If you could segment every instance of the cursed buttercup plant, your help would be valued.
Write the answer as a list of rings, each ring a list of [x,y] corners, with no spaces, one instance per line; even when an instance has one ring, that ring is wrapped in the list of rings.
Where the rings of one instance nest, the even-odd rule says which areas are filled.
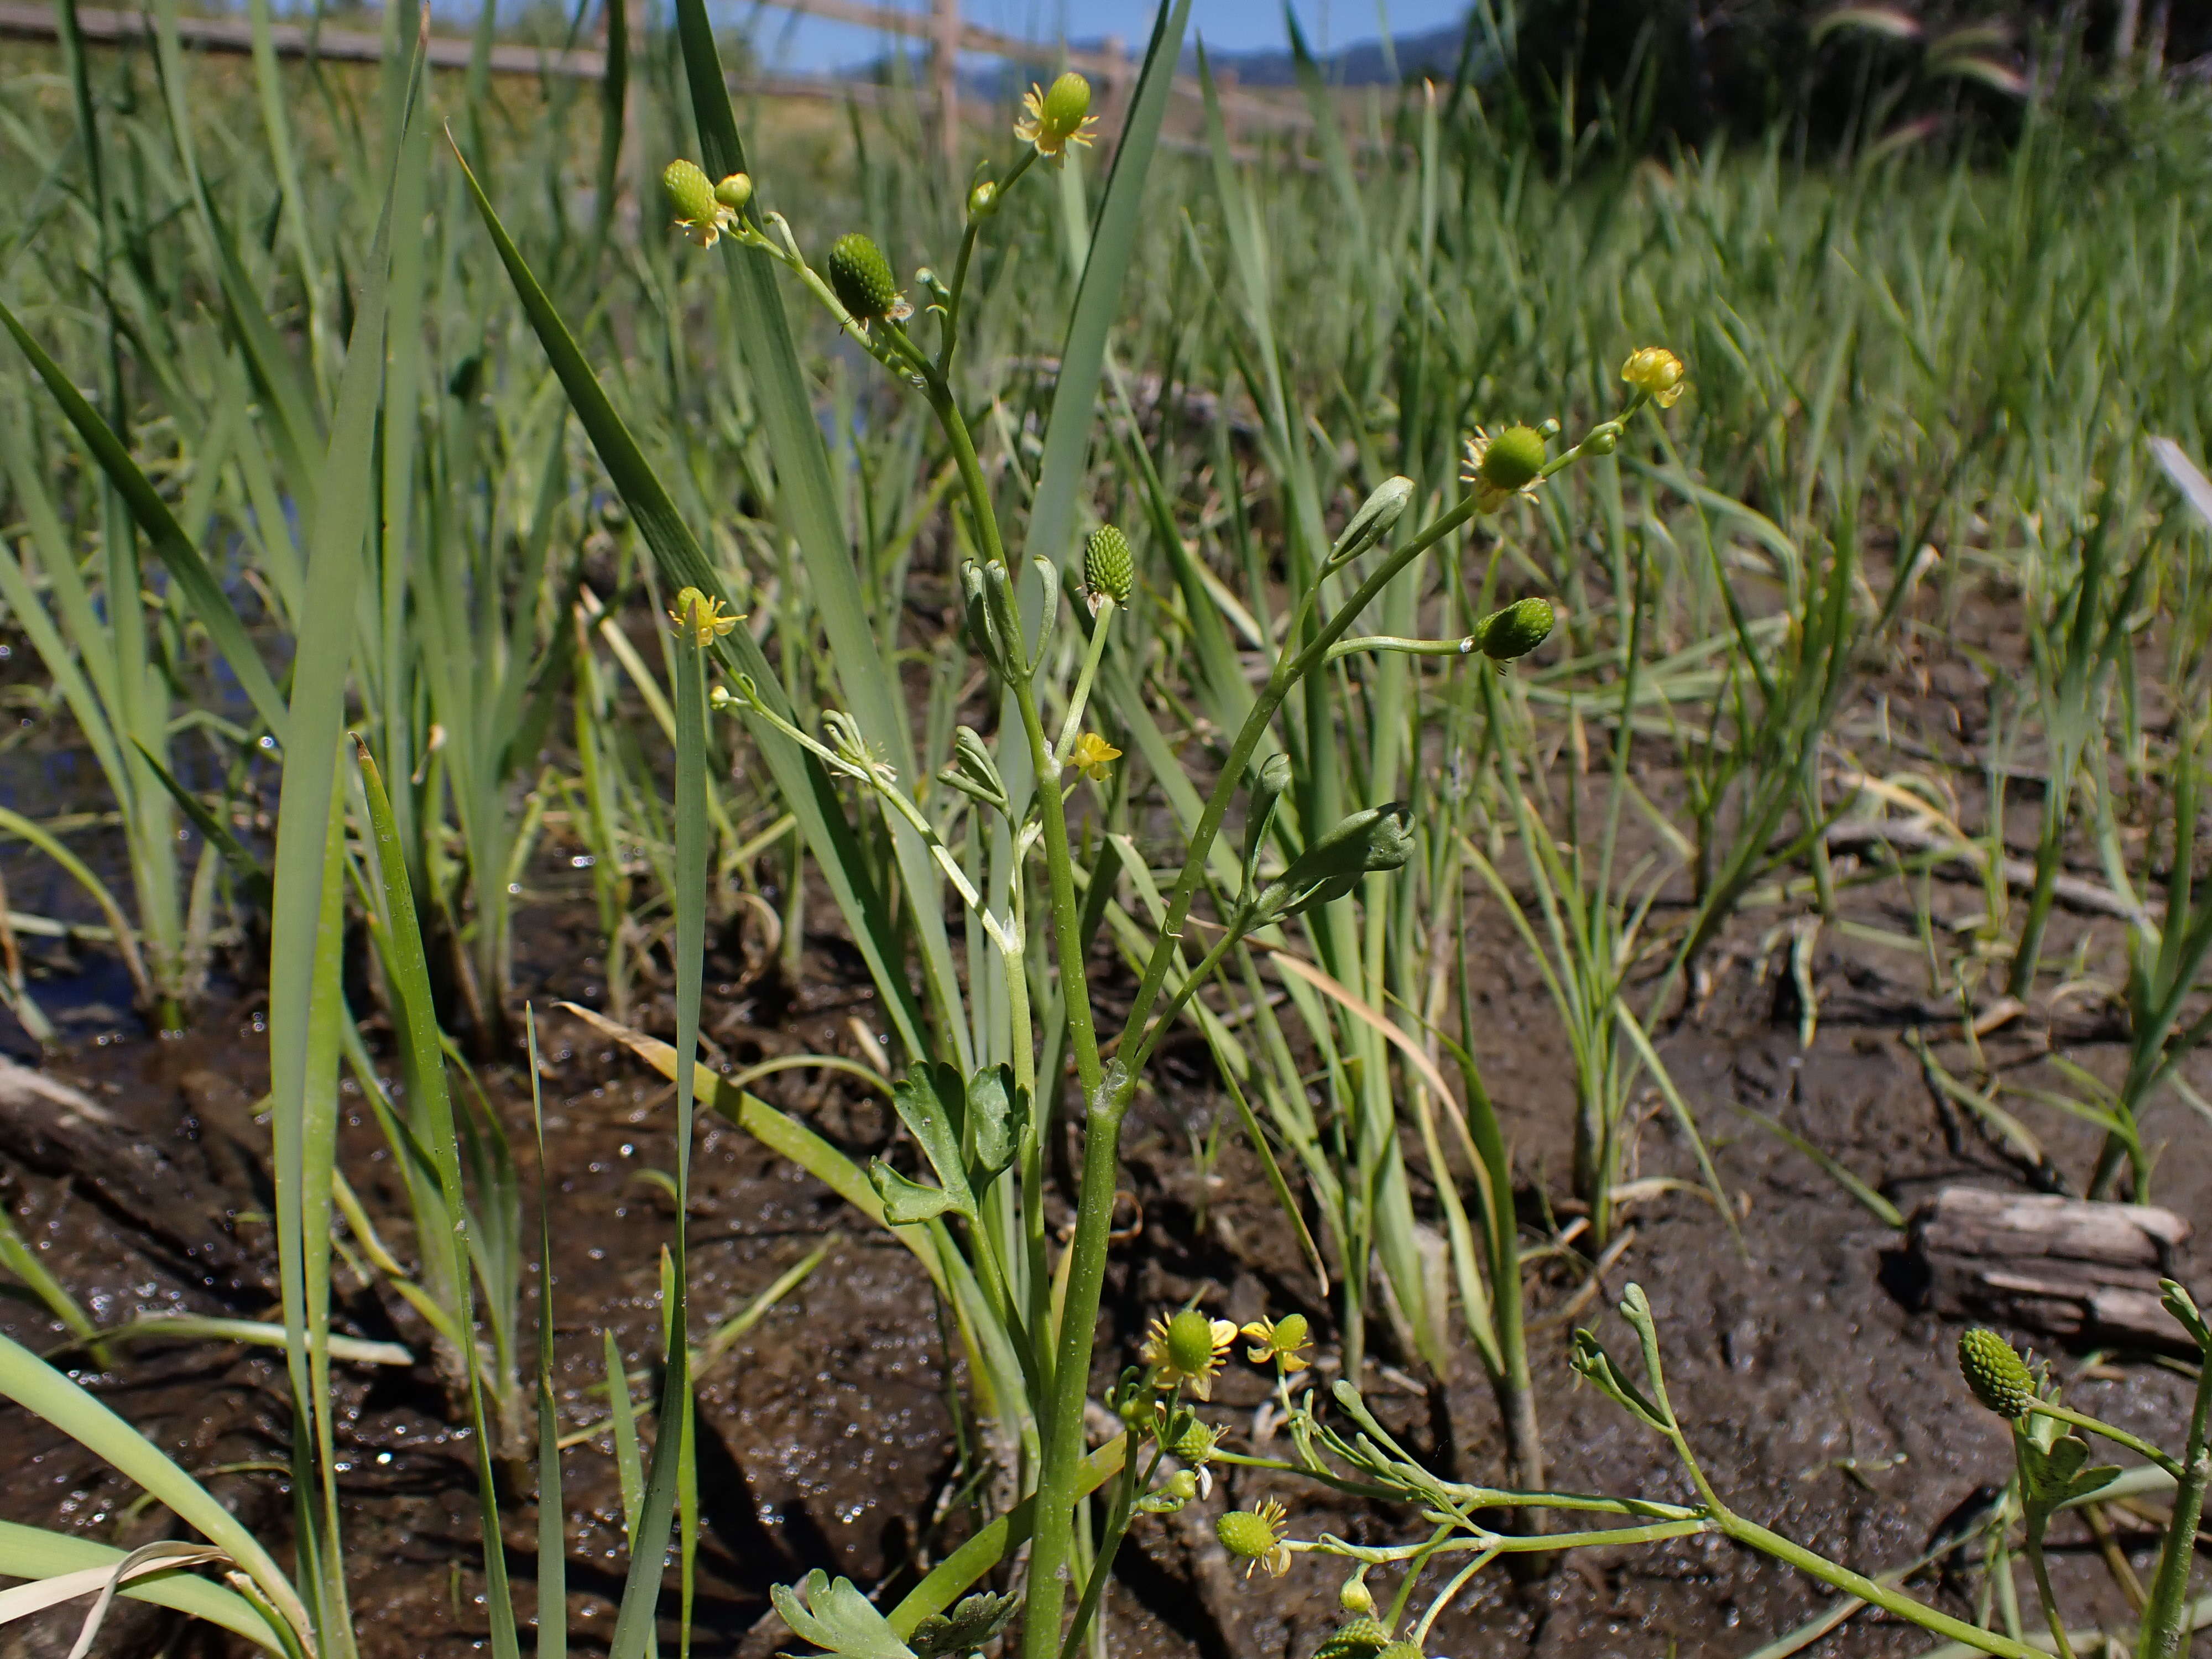
[[[1293,834],[1279,809],[1297,796],[1291,763],[1273,737],[1278,711],[1346,651],[1476,653],[1502,666],[1537,648],[1551,631],[1552,609],[1540,597],[1504,605],[1455,642],[1346,636],[1395,579],[1478,517],[1522,499],[1587,453],[1609,453],[1625,422],[1655,398],[1640,384],[1592,444],[1548,453],[1555,428],[1511,427],[1470,446],[1465,489],[1414,532],[1401,531],[1419,492],[1409,479],[1383,482],[1297,581],[1273,660],[1227,748],[1144,943],[1137,990],[1117,1036],[1095,1027],[1087,947],[1109,866],[1078,859],[1072,824],[1083,788],[1110,789],[1121,750],[1086,723],[1091,692],[1138,584],[1134,553],[1121,529],[1103,525],[1081,544],[1042,547],[1033,518],[1027,563],[1010,554],[997,500],[957,386],[978,237],[1032,167],[1084,141],[1089,88],[1071,74],[1031,100],[1014,164],[975,186],[949,285],[925,269],[903,286],[874,241],[858,230],[836,236],[819,270],[806,258],[800,235],[751,188],[733,210],[706,185],[709,168],[678,162],[667,170],[667,194],[677,225],[696,241],[788,273],[857,345],[927,406],[957,475],[964,644],[998,694],[997,734],[960,726],[934,798],[895,761],[907,734],[852,706],[828,710],[812,732],[792,716],[759,665],[734,665],[708,701],[836,780],[920,850],[931,879],[902,887],[917,933],[930,925],[949,886],[987,946],[966,989],[935,981],[894,1103],[925,1166],[910,1173],[878,1159],[866,1175],[875,1212],[917,1249],[952,1307],[995,1436],[1000,1490],[1030,1524],[1022,1644],[1030,1659],[1071,1652],[1094,1617],[1119,1539],[1139,1513],[1175,1506],[1200,1484],[1209,1435],[1172,1401],[1183,1390],[1202,1401],[1238,1333],[1194,1308],[1162,1317],[1115,1395],[1124,1443],[1086,1453],[1085,1423],[1122,1121],[1160,1040],[1238,946],[1310,912],[1346,902],[1413,855],[1413,821],[1405,803],[1373,800]],[[1054,1261],[1043,1217],[1045,1133],[1061,1083],[1059,1054],[1071,1064],[1084,1144],[1073,1235]],[[1247,1560],[1274,1571],[1285,1562],[1280,1507],[1266,1505],[1223,1524]],[[836,1585],[780,1601],[802,1635],[848,1652],[862,1650],[821,1611],[851,1600]],[[1287,1374],[1304,1364],[1302,1319],[1254,1326],[1254,1351]],[[916,1592],[934,1613],[994,1563],[960,1552]],[[1237,885],[1214,878],[1213,848],[1241,794],[1247,817]],[[1078,1536],[1078,1498],[1101,1474],[1111,1480],[1102,1529]],[[1088,409],[1055,409],[1048,454],[1063,421],[1088,422]],[[711,611],[713,590],[697,583],[685,602]],[[1073,627],[1076,649],[1056,650],[1056,629]],[[1315,729],[1306,742],[1336,743],[1334,729]],[[1062,599],[1079,582],[1083,615]]]

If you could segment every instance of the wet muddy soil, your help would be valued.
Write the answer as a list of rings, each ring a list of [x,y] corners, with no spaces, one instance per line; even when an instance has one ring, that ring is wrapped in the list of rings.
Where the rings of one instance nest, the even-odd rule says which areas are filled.
[[[1820,1016],[1810,1042],[1780,911],[1747,916],[1723,942],[1706,993],[1662,1045],[1716,1158],[1735,1228],[1698,1188],[1693,1151],[1656,1097],[1647,1103],[1629,1172],[1639,1191],[1620,1247],[1593,1263],[1565,1195],[1571,1066],[1534,968],[1492,904],[1472,908],[1485,1071],[1511,1137],[1527,1245],[1557,1244],[1532,1272],[1533,1343],[1545,1446],[1559,1486],[1674,1499],[1690,1490],[1670,1454],[1573,1377],[1565,1360],[1574,1322],[1629,1343],[1611,1304],[1632,1278],[1659,1314],[1674,1399],[1713,1484],[1740,1511],[1861,1569],[1902,1565],[2008,1468],[2006,1431],[1965,1395],[1951,1364],[1956,1328],[1913,1306],[1896,1231],[1735,1105],[1776,1115],[1907,1209],[1946,1181],[2024,1190],[2026,1174],[1933,1099],[1904,1034],[1923,1029],[1964,1069],[1958,1009],[1930,996],[1924,963],[1863,930],[1911,939],[1923,902],[1940,925],[1972,910],[1971,886],[1893,880],[1849,890],[1857,934],[1823,929],[1804,962]],[[703,1516],[694,1651],[763,1656],[787,1640],[766,1590],[817,1565],[893,1595],[961,1535],[956,1375],[927,1281],[901,1248],[737,1128],[712,1123],[696,1146],[691,1224],[693,1318],[711,1328],[817,1249],[824,1256],[702,1380],[698,1422]],[[105,1121],[95,1134],[25,1137],[0,1168],[8,1218],[102,1327],[167,1310],[267,1318],[276,1304],[259,1002],[248,992],[183,1039],[149,1041],[109,1009],[81,1018],[36,1074],[82,1092]],[[414,1366],[338,1366],[345,1517],[367,1659],[428,1659],[486,1648],[471,1448],[406,1305],[342,1267],[337,1323],[352,1334],[411,1346]],[[578,1020],[543,1017],[544,1128],[561,1423],[582,1431],[606,1418],[605,1335],[633,1371],[657,1348],[658,1248],[669,1231],[670,1091]],[[1097,1380],[1129,1361],[1152,1315],[1195,1293],[1228,1317],[1305,1311],[1331,1364],[1330,1314],[1248,1153],[1231,1139],[1211,1171],[1194,1162],[1193,1138],[1221,1107],[1204,1074],[1170,1059],[1126,1132],[1127,1180],[1142,1217],[1113,1255]],[[1750,1652],[1826,1605],[1819,1588],[1770,1560],[1708,1540],[1579,1553],[1533,1583],[1486,1574],[1437,1625],[1432,1655],[1650,1656]],[[1109,1652],[1134,1659],[1303,1659],[1332,1624],[1341,1570],[1303,1556],[1282,1581],[1236,1577],[1211,1540],[1212,1515],[1272,1495],[1290,1505],[1295,1533],[1382,1543],[1416,1536],[1408,1517],[1249,1471],[1225,1470],[1208,1500],[1136,1527],[1107,1607]],[[273,1540],[289,1525],[283,1376],[264,1349],[149,1342],[75,1374]],[[872,1058],[873,997],[849,951],[811,939],[796,986],[735,956],[710,972],[708,1032],[729,1065],[805,1050]],[[0,1407],[1,1516],[132,1544],[175,1527],[85,1451],[15,1407]],[[1377,1321],[1367,1397],[1391,1430],[1440,1470],[1468,1481],[1503,1478],[1495,1407],[1472,1355],[1431,1378]],[[622,1494],[608,1435],[574,1446],[563,1472],[572,1644],[603,1650],[623,1567]],[[2003,1024],[1982,1040],[1993,1066],[2049,1083],[2051,1049],[2109,1076],[2122,1054],[2114,1016],[2087,997]],[[2169,1442],[2182,1432],[2185,1382],[2151,1364],[2058,1355],[2076,1404]],[[763,1080],[761,1092],[857,1157],[884,1149],[893,1127],[876,1093],[825,1072],[791,1071]],[[590,919],[557,906],[526,917],[522,945],[538,1007],[597,988]],[[367,1103],[349,1082],[343,1168],[390,1247],[409,1253],[404,1187]],[[2179,1103],[2162,1108],[2157,1197],[2201,1228],[2212,1218],[2212,1143]],[[2077,1619],[2124,1622],[2127,1605],[2109,1558],[2076,1521],[2054,1528],[2054,1572]],[[1232,1366],[1206,1411],[1235,1449],[1273,1445],[1258,1373]],[[221,1649],[222,1638],[132,1607],[102,1641],[117,1656]],[[1923,1651],[1924,1635],[1862,1613],[1820,1650],[1872,1656]],[[527,1078],[495,1066],[482,1077],[528,1172],[533,1170]],[[2058,1169],[2085,1176],[2096,1136],[2060,1112],[2031,1115]],[[75,1620],[53,1616],[0,1629],[0,1657],[66,1653]],[[526,1608],[537,1521],[524,1475],[506,1517],[508,1559]],[[1938,672],[1911,685],[1942,743],[1966,756],[1975,744]],[[2063,915],[2047,952],[2110,963],[2117,925]],[[0,1332],[44,1352],[67,1336],[32,1300],[1,1295]],[[1972,1607],[1972,1571],[1918,1586],[1959,1613]],[[2150,1536],[2119,1530],[2112,1549],[2147,1574]],[[524,1273],[521,1328],[534,1330],[542,1285],[534,1262]]]

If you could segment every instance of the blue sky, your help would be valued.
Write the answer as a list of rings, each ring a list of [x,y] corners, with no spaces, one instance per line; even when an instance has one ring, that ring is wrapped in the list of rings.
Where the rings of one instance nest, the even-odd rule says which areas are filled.
[[[1136,47],[1147,37],[1154,9],[1152,0],[963,0],[963,16],[973,24],[1042,41],[1119,35]],[[768,66],[787,72],[826,72],[873,58],[887,45],[882,37],[870,31],[740,2],[720,9],[726,18],[733,10],[748,20]],[[1377,37],[1385,23],[1394,34],[1413,34],[1455,21],[1465,12],[1464,0],[1299,0],[1300,22],[1317,51]],[[1285,46],[1287,37],[1279,0],[1193,0],[1192,33],[1212,46],[1230,51]],[[926,10],[925,0],[878,0],[908,9]]]

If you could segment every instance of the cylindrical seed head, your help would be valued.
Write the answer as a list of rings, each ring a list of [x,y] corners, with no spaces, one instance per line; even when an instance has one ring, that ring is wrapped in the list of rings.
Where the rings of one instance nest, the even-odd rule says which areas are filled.
[[[1534,651],[1546,640],[1554,626],[1554,611],[1548,600],[1531,596],[1497,611],[1485,620],[1480,630],[1482,651],[1493,660],[1503,662],[1516,659]]]
[[[1480,466],[1482,481],[1500,491],[1518,490],[1540,475],[1546,461],[1544,436],[1533,427],[1516,424],[1504,429],[1488,443]]]
[[[1043,96],[1037,122],[1042,132],[1054,140],[1063,141],[1077,133],[1090,110],[1092,88],[1085,76],[1071,70],[1056,78]]]
[[[714,189],[702,169],[693,161],[680,158],[669,163],[662,176],[664,193],[679,221],[693,224],[712,224],[717,218],[717,201]]]
[[[1313,1659],[1374,1659],[1390,1645],[1389,1632],[1372,1616],[1351,1620],[1324,1640],[1316,1650]]]
[[[830,252],[826,265],[830,283],[838,300],[855,319],[866,324],[887,315],[897,300],[897,289],[889,264],[877,245],[864,234],[854,231],[838,239]]]
[[[1117,605],[1127,606],[1133,592],[1133,557],[1125,536],[1114,525],[1103,525],[1088,538],[1085,548],[1084,584],[1094,598],[1111,599]]]
[[[1980,1404],[2006,1419],[2018,1419],[2036,1398],[2033,1378],[2025,1361],[2008,1340],[1987,1327],[1972,1327],[1961,1334],[1958,1345],[1959,1364],[1968,1387]]]

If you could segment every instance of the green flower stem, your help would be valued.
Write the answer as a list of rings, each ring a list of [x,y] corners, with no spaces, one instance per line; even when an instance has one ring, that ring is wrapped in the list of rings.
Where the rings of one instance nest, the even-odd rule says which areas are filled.
[[[1325,660],[1334,662],[1346,657],[1365,653],[1393,653],[1425,656],[1463,656],[1475,653],[1480,647],[1480,636],[1473,635],[1457,639],[1418,639],[1398,636],[1360,636],[1341,641],[1330,648]]]
[[[1133,1075],[1140,1073],[1149,1057],[1186,1002],[1212,975],[1227,952],[1243,937],[1250,918],[1249,904],[1241,906],[1217,942],[1187,975],[1138,1042],[1134,1054],[1123,1058]]]
[[[1085,1104],[1085,1148],[1068,1280],[1047,1404],[1024,1629],[1024,1659],[1057,1659],[1061,1612],[1072,1549],[1076,1486],[1085,1453],[1083,1420],[1115,1189],[1119,1133],[1130,1095],[1117,1066],[1112,1087],[1102,1068],[1085,973],[1079,908],[1076,899],[1064,804],[1056,785],[1059,770],[1039,713],[1020,617],[1001,617],[1014,670],[1009,682],[1030,748],[1046,859],[1048,896],[1069,1039]],[[926,383],[929,401],[952,449],[987,562],[1005,568],[1004,550],[988,486],[963,418],[941,378]]]
[[[1030,1103],[1018,1146],[1026,1288],[1025,1316],[1036,1371],[1036,1399],[1043,1400],[1051,1393],[1050,1283],[1042,1200],[1042,1149],[1033,1022],[1026,963],[1026,920],[1018,869],[1009,887],[1009,916],[1001,954],[1007,989],[1010,1051],[1017,1091]]]
[[[944,336],[934,369],[940,378],[948,377],[960,335],[960,319],[965,284],[982,222],[971,214],[968,217],[956,264],[944,325]],[[1037,151],[1027,146],[997,186],[999,204],[1002,210],[1006,194],[1035,162]]]
[[[1370,1565],[1386,1565],[1426,1556],[1468,1553],[1546,1553],[1567,1548],[1660,1542],[1713,1530],[1720,1522],[1701,1513],[1682,1520],[1654,1522],[1641,1526],[1534,1536],[1496,1534],[1479,1529],[1466,1536],[1398,1546],[1355,1546],[1331,1536],[1310,1542],[1291,1541],[1292,1553],[1316,1553],[1355,1559]]]
[[[1498,1551],[1494,1548],[1481,1553],[1463,1565],[1438,1594],[1407,1638],[1418,1647],[1425,1648],[1430,1631],[1435,1621],[1468,1580],[1495,1559]]]
[[[1097,1612],[1116,1554],[1133,1516],[1135,1503],[1139,1492],[1149,1490],[1163,1455],[1158,1447],[1142,1476],[1138,1475],[1135,1461],[1139,1435],[1133,1428],[1125,1436],[1122,1474],[1116,1486],[1105,1531],[1096,1550],[1082,1595],[1061,1645],[1060,1659],[1075,1659],[1083,1635]]]
[[[1298,633],[1295,625],[1287,634],[1275,665],[1236,738],[1191,837],[1183,867],[1168,903],[1161,933],[1148,960],[1124,1030],[1142,1031],[1180,944],[1182,928],[1203,877],[1208,854],[1253,755],[1278,708],[1301,678],[1327,659],[1328,653],[1356,618],[1410,562],[1475,516],[1478,506],[1471,493],[1402,547],[1386,557],[1304,648],[1291,655]],[[1136,1080],[1134,1073],[1122,1079],[1123,1105]]]
[[[1383,1623],[1386,1629],[1395,1631],[1403,1619],[1414,1589],[1430,1557],[1438,1552],[1438,1547],[1449,1535],[1452,1525],[1448,1522],[1438,1527],[1426,1544],[1413,1547],[1414,1553],[1408,1558],[1412,1565],[1401,1576],[1400,1584]]]
[[[2161,1449],[2123,1429],[2055,1402],[2038,1401],[2031,1403],[2027,1409],[2029,1414],[2045,1416],[2096,1433],[2142,1455],[2179,1480],[2185,1479],[2185,1465]]]
[[[1076,1227],[1052,1382],[1038,1487],[1024,1635],[1024,1659],[1054,1659],[1072,1537],[1077,1480],[1084,1455],[1084,1417],[1115,1189],[1120,1131],[1131,1093],[1119,1063],[1110,1075],[1103,1071],[1087,988],[1080,915],[1074,891],[1065,811],[1030,679],[1025,672],[1014,676],[1012,688],[1037,775],[1037,800],[1043,829],[1049,896],[1069,1037],[1085,1103],[1085,1138]]]
[[[2051,1583],[2043,1546],[2047,1515],[2039,1512],[2030,1515],[2025,1543],[2039,1600],[2058,1659],[2075,1659]]]
[[[1102,595],[1085,659],[1069,701],[1058,741],[1054,747],[1054,758],[1057,766],[1065,767],[1080,731],[1083,718],[1098,666],[1103,659],[1109,624],[1117,608],[1111,597]]]
[[[2138,1659],[2171,1659],[2185,1650],[2193,1617],[2186,1594],[2208,1483],[2212,1480],[2212,1452],[2207,1446],[2208,1414],[2212,1414],[2212,1354],[2207,1354],[2200,1370],[2182,1472],[2178,1477],[2172,1513],[2162,1545],[2138,1642]]]
[[[1913,1624],[1972,1649],[2008,1659],[2050,1659],[2043,1650],[2008,1636],[1978,1628],[1816,1554],[1786,1538],[1723,1508],[1713,1516],[1722,1532],[1734,1541],[1755,1548],[1818,1580]],[[1536,1541],[1554,1546],[1560,1540],[1548,1537]]]

